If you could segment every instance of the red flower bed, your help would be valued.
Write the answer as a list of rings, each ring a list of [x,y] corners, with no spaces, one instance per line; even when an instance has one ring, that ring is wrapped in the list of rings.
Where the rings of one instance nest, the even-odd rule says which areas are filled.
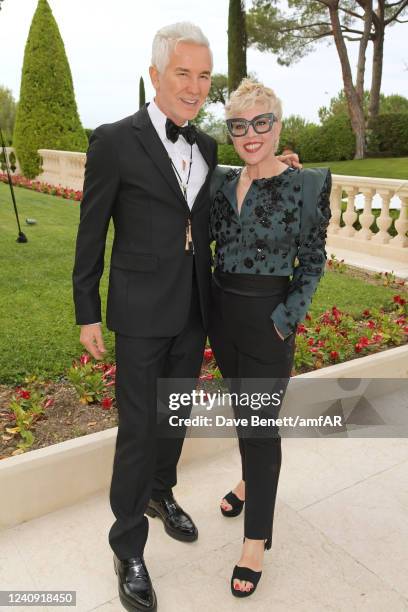
[[[365,309],[358,318],[341,311],[335,306],[315,318],[308,314],[304,323],[298,325],[293,375],[342,362],[387,348],[408,342],[408,301],[400,295],[394,295],[390,305],[381,309]],[[2,438],[4,442],[18,435],[18,445],[12,454],[23,452],[32,446],[34,438],[31,428],[38,419],[44,418],[46,411],[53,403],[53,398],[45,394],[43,382],[34,377],[26,380],[24,387],[15,388],[11,403],[3,416],[8,419]],[[88,405],[95,404],[105,411],[111,411],[115,400],[114,391],[116,367],[113,363],[96,362],[88,353],[83,353],[79,359],[74,361],[68,372],[68,379],[75,388],[81,404]],[[203,362],[200,378],[201,382],[214,380],[221,377],[211,349],[206,347],[203,356]],[[95,420],[87,425],[94,425]]]
[[[82,191],[78,191],[71,189],[53,185],[38,181],[28,179],[22,176],[12,176],[12,182],[13,186],[29,189],[42,193],[76,201],[82,201]],[[8,183],[8,176],[4,173],[0,173],[0,181],[4,183]]]

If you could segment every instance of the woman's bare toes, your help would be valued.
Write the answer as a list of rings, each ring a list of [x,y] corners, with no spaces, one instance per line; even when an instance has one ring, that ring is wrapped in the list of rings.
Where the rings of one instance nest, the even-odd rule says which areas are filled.
[[[223,498],[221,502],[221,506],[224,510],[228,511],[232,509],[232,506],[224,499]]]

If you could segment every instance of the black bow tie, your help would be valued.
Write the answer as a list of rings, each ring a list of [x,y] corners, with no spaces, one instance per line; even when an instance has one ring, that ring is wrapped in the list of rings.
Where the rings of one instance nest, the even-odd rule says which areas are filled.
[[[184,137],[188,144],[193,145],[196,141],[197,131],[194,125],[189,125],[182,127],[175,124],[171,119],[167,118],[166,123],[166,135],[168,139],[174,143],[177,141],[180,135]]]

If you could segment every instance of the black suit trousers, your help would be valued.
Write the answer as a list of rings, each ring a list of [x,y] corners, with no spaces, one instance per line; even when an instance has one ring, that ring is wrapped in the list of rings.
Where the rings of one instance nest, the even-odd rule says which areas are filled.
[[[116,519],[109,532],[109,542],[116,555],[121,559],[142,555],[148,534],[148,519],[144,514],[150,497],[159,499],[176,485],[177,479],[176,469],[183,445],[185,430],[176,437],[158,437],[157,416],[157,378],[176,379],[191,379],[197,379],[201,368],[206,335],[203,326],[196,281],[193,265],[192,294],[189,315],[183,330],[176,337],[152,338],[131,337],[116,333],[115,337],[116,359],[116,395],[118,411],[118,430],[110,491],[110,504]]]

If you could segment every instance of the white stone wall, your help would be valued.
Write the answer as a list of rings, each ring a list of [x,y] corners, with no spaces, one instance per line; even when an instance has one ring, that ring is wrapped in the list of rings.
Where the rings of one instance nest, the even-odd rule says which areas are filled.
[[[38,152],[43,161],[42,165],[43,171],[36,179],[53,185],[76,190],[82,190],[84,178],[84,170],[86,157],[86,153],[40,149]]]

